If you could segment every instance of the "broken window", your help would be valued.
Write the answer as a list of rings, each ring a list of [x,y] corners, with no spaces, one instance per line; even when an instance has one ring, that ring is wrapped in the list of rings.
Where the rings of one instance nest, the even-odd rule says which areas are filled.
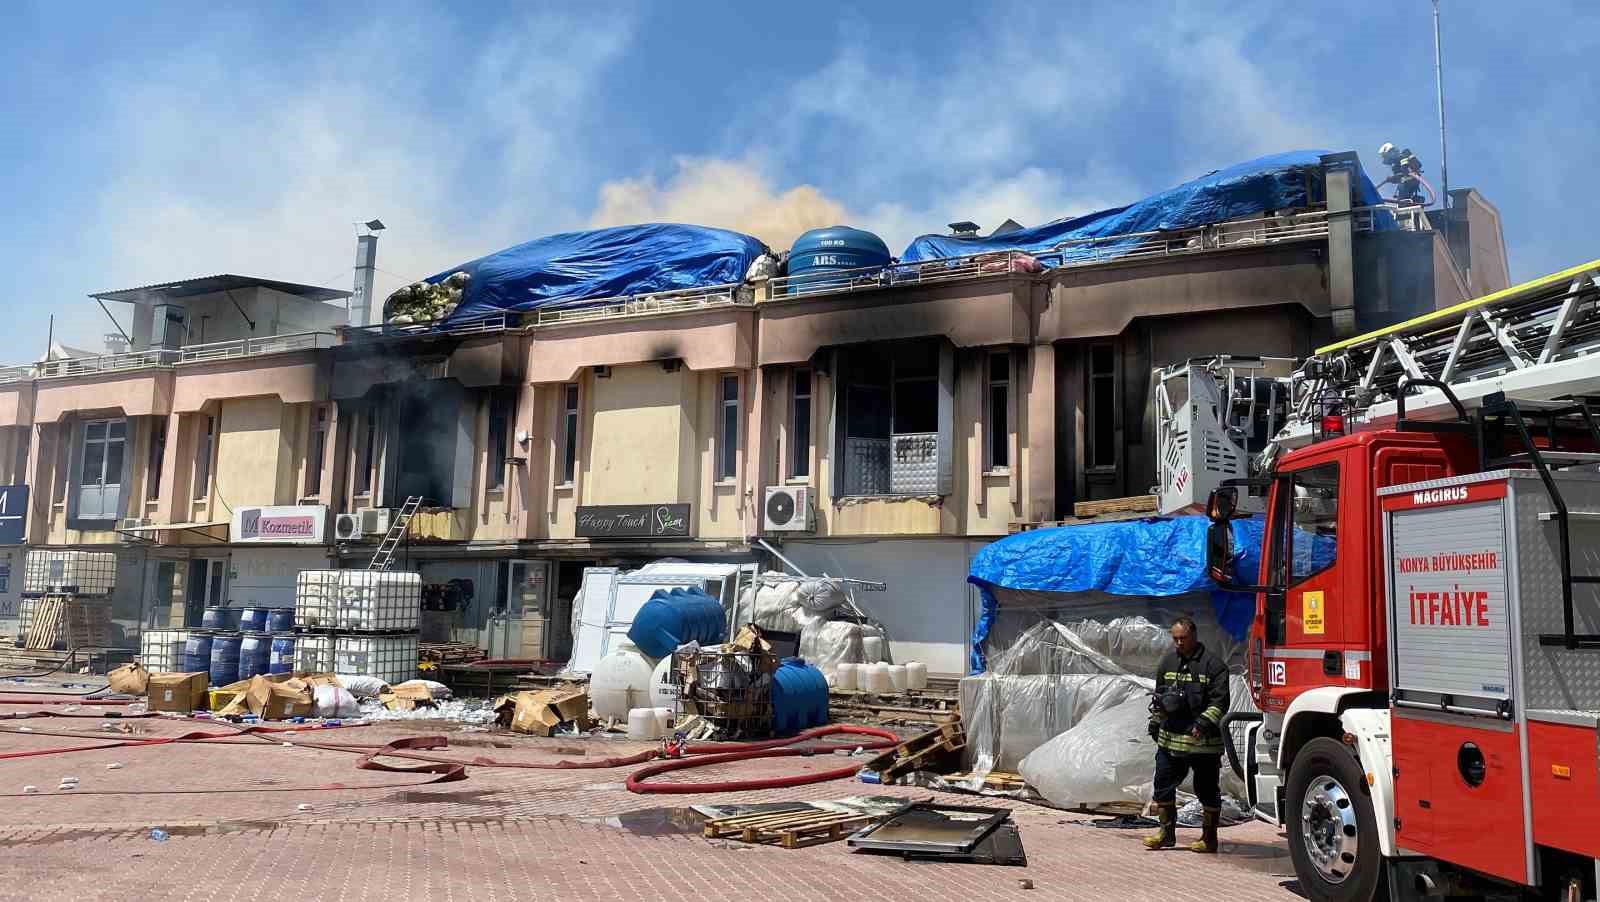
[[[950,492],[953,382],[953,350],[933,338],[848,349],[840,352],[838,401],[841,423],[839,445],[841,463],[837,492],[843,495],[942,495]]]
[[[1086,446],[1087,466],[1092,469],[1112,469],[1117,465],[1116,442],[1116,367],[1114,348],[1108,344],[1091,346],[1089,356],[1086,421],[1088,425]]]
[[[987,455],[987,469],[1000,469],[1009,467],[1009,438],[1011,425],[1009,421],[1009,406],[1011,357],[1007,352],[996,352],[988,354],[988,401],[987,420],[988,432]]]

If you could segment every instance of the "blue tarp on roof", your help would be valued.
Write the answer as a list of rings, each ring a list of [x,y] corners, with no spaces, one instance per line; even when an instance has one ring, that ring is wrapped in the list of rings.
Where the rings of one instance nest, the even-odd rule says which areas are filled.
[[[508,312],[520,312],[546,308],[582,307],[596,300],[741,282],[753,261],[767,249],[754,237],[726,230],[690,225],[657,223],[563,233],[542,237],[453,267],[426,280],[434,284],[460,270],[473,276],[450,320],[459,321]]]
[[[974,673],[987,668],[983,648],[998,609],[993,588],[1069,593],[1092,591],[1131,596],[1173,596],[1209,589],[1219,623],[1236,639],[1244,638],[1255,612],[1254,595],[1222,591],[1205,575],[1207,519],[1198,515],[1125,521],[1025,531],[987,545],[973,560],[967,580],[979,588],[983,608],[972,638],[971,662]],[[1235,545],[1240,551],[1239,578],[1253,580],[1258,573],[1265,521],[1257,517],[1232,521]]]
[[[1327,151],[1299,150],[1266,156],[1221,169],[1129,205],[1060,220],[990,238],[965,239],[944,235],[924,235],[914,239],[901,256],[902,262],[916,262],[1013,249],[1038,254],[1048,253],[1060,243],[1155,231],[1178,230],[1266,212],[1305,207],[1322,202],[1311,198],[1311,175],[1320,174]],[[1357,181],[1358,203],[1366,206],[1381,203],[1377,190],[1363,172]]]

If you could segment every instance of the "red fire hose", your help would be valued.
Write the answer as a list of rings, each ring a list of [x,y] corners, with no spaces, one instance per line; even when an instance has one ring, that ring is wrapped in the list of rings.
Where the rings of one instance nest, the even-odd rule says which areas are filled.
[[[901,740],[892,732],[875,728],[849,725],[831,725],[806,731],[790,739],[748,744],[736,750],[662,762],[642,768],[629,776],[625,785],[629,791],[641,794],[681,794],[734,792],[793,787],[853,777],[863,767],[859,763],[822,772],[749,780],[690,783],[650,784],[646,780],[665,773],[738,761],[772,757],[809,756],[819,751],[816,747],[793,748],[795,744],[833,735],[857,735],[873,737],[872,741],[861,743],[861,748],[878,749],[893,747]]]

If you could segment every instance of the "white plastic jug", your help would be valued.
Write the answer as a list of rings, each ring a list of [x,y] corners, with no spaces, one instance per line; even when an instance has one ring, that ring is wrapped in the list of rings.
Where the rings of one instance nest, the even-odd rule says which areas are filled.
[[[867,663],[881,662],[884,657],[884,639],[879,635],[869,635],[864,631],[862,636],[863,656]]]
[[[676,713],[674,707],[657,707],[652,709],[655,713],[658,725],[659,736],[670,736],[675,725]]]
[[[852,691],[857,689],[858,681],[863,665],[847,662],[837,664],[834,673],[834,688],[843,691]]]
[[[906,688],[912,690],[919,690],[926,689],[928,684],[928,673],[927,664],[920,662],[907,662],[905,666],[906,670]]]
[[[868,692],[878,694],[885,694],[891,691],[891,684],[887,665],[880,663],[873,663],[865,666],[865,681],[863,688]]]
[[[628,726],[627,735],[630,740],[643,741],[650,741],[660,738],[661,732],[660,722],[655,708],[633,708],[628,711]]]
[[[887,674],[889,682],[893,691],[898,692],[902,692],[907,688],[906,679],[906,666],[897,664],[887,665]]]

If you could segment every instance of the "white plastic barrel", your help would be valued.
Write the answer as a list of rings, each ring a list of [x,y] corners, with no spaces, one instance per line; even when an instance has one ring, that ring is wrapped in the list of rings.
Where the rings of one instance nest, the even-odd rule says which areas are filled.
[[[864,672],[865,680],[862,687],[865,691],[877,694],[885,694],[891,691],[891,684],[887,665],[880,663],[865,664]]]
[[[887,667],[887,676],[890,684],[893,691],[899,692],[903,691],[907,688],[906,679],[906,666],[897,664],[890,664],[885,666]]]
[[[882,661],[884,657],[884,641],[881,635],[875,635],[863,630],[862,640],[863,646],[863,657],[868,664]]]
[[[655,708],[635,708],[629,710],[627,719],[628,723],[627,735],[630,740],[643,741],[648,741],[660,738],[661,732],[660,722]]]
[[[652,709],[656,716],[659,734],[663,736],[671,736],[675,723],[675,707],[656,707]]]
[[[596,664],[590,680],[590,694],[591,706],[596,717],[601,720],[626,721],[632,709],[646,705],[651,699],[651,679],[658,662],[647,657],[631,643],[623,641]]]
[[[926,689],[928,682],[928,675],[927,664],[920,662],[906,662],[906,688],[913,690],[919,690]]]
[[[863,665],[847,662],[842,662],[835,666],[834,675],[834,688],[845,691],[852,691],[857,689],[858,681]]]

